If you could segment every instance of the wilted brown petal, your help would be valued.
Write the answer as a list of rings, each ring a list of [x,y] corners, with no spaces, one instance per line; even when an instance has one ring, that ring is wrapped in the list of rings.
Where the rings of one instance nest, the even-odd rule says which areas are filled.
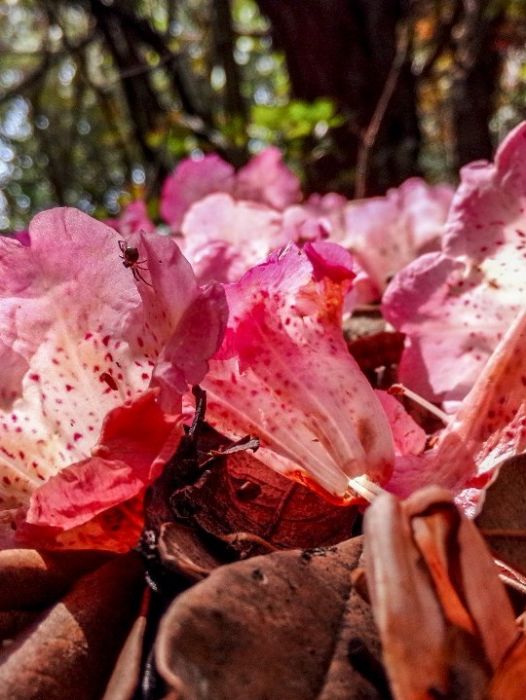
[[[522,635],[507,655],[493,677],[490,688],[490,700],[523,700],[525,695],[526,685],[526,638]]]
[[[486,698],[488,679],[518,636],[512,609],[492,558],[475,526],[457,510],[449,493],[434,486],[418,492],[401,504],[389,495],[381,496],[368,511],[365,522],[369,587],[376,621],[380,632],[386,665],[395,698],[402,700],[436,697],[458,697],[461,688],[463,698]]]
[[[0,654],[0,687],[2,696],[11,700],[93,700],[100,697],[120,649],[136,613],[143,585],[143,567],[139,556],[132,553],[119,557],[80,579],[66,596],[38,619],[34,625],[20,635]]]
[[[494,670],[517,636],[513,610],[503,585],[498,578],[498,571],[479,532],[472,522],[463,516],[455,506],[451,494],[435,487],[421,490],[405,502],[404,508],[409,516],[415,540],[426,562],[438,592],[440,602],[449,621],[455,625],[479,636],[483,644],[486,657]],[[431,552],[434,548],[442,551],[442,561],[433,560]],[[464,613],[457,606],[456,617],[452,614],[456,596]],[[441,595],[439,580],[443,582],[445,596]],[[418,535],[425,530],[429,530],[427,538]],[[464,614],[464,624],[460,619]]]
[[[381,638],[384,658],[394,697],[400,700],[418,700],[431,697],[432,689],[444,693],[447,687],[447,675],[446,626],[427,571],[422,566],[420,554],[412,539],[407,518],[403,512],[401,505],[395,497],[386,494],[379,497],[367,511],[365,520],[366,560],[369,593],[371,597],[375,619]]]
[[[216,569],[209,577],[181,595],[175,600],[162,621],[156,644],[156,665],[177,700],[239,700],[271,698],[282,700],[377,700],[386,696],[355,670],[355,665],[372,678],[381,687],[383,673],[379,669],[377,639],[369,607],[351,588],[351,573],[358,563],[361,550],[361,537],[332,548],[308,551],[291,550],[257,557]]]

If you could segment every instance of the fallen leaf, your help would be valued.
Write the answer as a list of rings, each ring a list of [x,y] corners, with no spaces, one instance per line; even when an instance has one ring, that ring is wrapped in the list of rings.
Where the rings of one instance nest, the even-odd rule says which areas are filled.
[[[383,679],[378,660],[379,647],[369,608],[352,588],[351,573],[359,561],[362,548],[361,538],[355,538],[332,548],[302,551],[279,552],[224,566],[212,572],[208,578],[179,596],[172,604],[162,621],[156,643],[156,664],[170,691],[180,700],[237,700],[275,698],[282,700],[351,700],[355,698],[374,700],[387,697],[374,684],[383,689]],[[371,662],[363,664],[364,676],[356,669],[357,659],[366,659]]]
[[[140,680],[144,638],[146,629],[148,612],[150,605],[151,593],[150,589],[145,589],[140,610],[123,646],[116,663],[102,700],[132,700]]]
[[[490,688],[490,700],[523,700],[526,674],[526,637],[522,635],[506,656],[502,663],[497,670],[492,681]]]
[[[185,488],[173,495],[172,502],[178,511],[192,514],[190,518],[206,532],[218,537],[238,533],[249,533],[264,540],[275,548],[298,548],[315,547],[336,544],[351,536],[357,515],[357,510],[351,507],[335,506],[309,489],[286,478],[271,470],[257,459],[257,455],[242,452],[234,454],[215,462],[194,485]]]
[[[143,567],[138,554],[131,553],[117,558],[93,572],[82,577],[65,597],[41,616],[34,625],[19,635],[0,655],[0,684],[2,695],[10,700],[95,700],[100,697],[137,610],[143,585]]]
[[[92,551],[41,552],[29,549],[0,550],[0,610],[9,611],[16,609],[40,609],[53,602],[66,592],[73,582],[81,575],[98,567],[110,558],[107,553]]]
[[[182,576],[186,579],[197,581],[207,576],[221,563],[208,551],[196,532],[194,528],[188,527],[179,523],[165,523],[161,527],[157,544],[161,563],[169,570]]]
[[[449,493],[435,486],[419,490],[403,503],[389,494],[381,495],[367,511],[365,519],[368,588],[383,647],[383,655],[393,694],[397,700],[422,700],[434,697],[458,697],[475,699],[486,697],[489,680],[518,635],[511,605],[490,554],[474,524],[458,511]]]
[[[506,460],[501,467],[497,478],[487,490],[483,508],[476,521],[493,553],[497,557],[526,575],[526,455],[519,455]]]

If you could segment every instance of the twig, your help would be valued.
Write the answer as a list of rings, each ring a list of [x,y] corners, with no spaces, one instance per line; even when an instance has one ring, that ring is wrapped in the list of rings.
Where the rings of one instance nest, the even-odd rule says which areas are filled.
[[[388,106],[398,82],[402,68],[406,60],[409,46],[409,25],[405,23],[400,27],[396,53],[381,94],[368,126],[362,136],[357,158],[354,196],[358,199],[365,197],[367,176],[370,152],[374,145]]]

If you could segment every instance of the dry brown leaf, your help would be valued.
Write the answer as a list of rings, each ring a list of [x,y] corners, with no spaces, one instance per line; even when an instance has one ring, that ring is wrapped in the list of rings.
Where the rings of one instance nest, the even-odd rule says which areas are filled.
[[[150,589],[145,589],[140,610],[119,655],[102,700],[132,700],[140,680],[144,638],[147,622],[147,617],[150,604],[151,594]]]
[[[501,467],[497,479],[487,490],[483,509],[477,519],[477,524],[483,533],[490,548],[497,557],[526,575],[526,455],[519,455],[505,461]]]
[[[41,552],[29,549],[0,550],[0,610],[9,611],[15,609],[39,609],[53,602],[66,592],[73,582],[81,575],[96,568],[109,559],[109,555],[103,552],[87,551]]]
[[[195,484],[176,493],[172,501],[178,510],[192,513],[192,520],[208,533],[218,537],[239,532],[250,533],[259,537],[278,548],[302,548],[332,545],[351,537],[357,513],[355,509],[333,505],[312,491],[274,472],[260,462],[257,457],[247,452],[240,452],[217,461]]]
[[[162,621],[156,644],[156,664],[171,693],[180,700],[262,700],[270,698],[284,700],[348,700],[355,698],[374,700],[385,697],[378,657],[378,645],[369,607],[352,589],[351,573],[358,563],[361,551],[361,537],[332,548],[309,551],[290,550],[257,557],[216,569],[209,577],[178,597],[171,606]],[[380,691],[354,668],[359,666],[365,675],[374,676]]]
[[[0,654],[0,685],[2,696],[11,700],[93,700],[99,699],[136,612],[143,587],[143,565],[138,555],[131,553],[119,557],[80,579],[63,599],[40,617],[35,624],[18,636],[13,643]]]
[[[490,688],[490,696],[491,700],[524,700],[526,685],[526,637],[523,634],[509,652],[496,672],[492,680]]]
[[[518,636],[512,609],[492,558],[474,524],[458,512],[449,493],[431,486],[416,493],[402,504],[389,494],[380,496],[367,512],[365,520],[368,583],[376,621],[381,635],[384,658],[394,697],[400,700],[422,700],[434,697],[458,697],[475,699],[486,697],[489,678]]]

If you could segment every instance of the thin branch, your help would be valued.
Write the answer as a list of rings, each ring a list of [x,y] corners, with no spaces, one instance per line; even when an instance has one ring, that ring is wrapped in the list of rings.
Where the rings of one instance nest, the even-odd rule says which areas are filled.
[[[71,47],[67,45],[59,51],[51,51],[44,48],[43,56],[39,65],[24,77],[21,81],[4,92],[0,96],[0,104],[19,94],[26,92],[37,86],[46,76],[46,74],[51,67],[68,55],[71,50],[79,50],[87,46],[94,39],[94,32],[92,32],[75,46]]]
[[[354,196],[358,199],[365,196],[370,153],[374,145],[391,99],[393,95],[400,76],[401,71],[407,59],[409,44],[409,25],[405,23],[400,27],[395,56],[381,94],[368,126],[362,136],[357,158]]]
[[[432,71],[438,59],[443,52],[451,38],[451,33],[455,25],[458,21],[460,17],[461,4],[460,0],[456,0],[453,10],[448,18],[440,23],[436,31],[434,38],[434,45],[423,65],[414,73],[418,79],[426,79]]]

